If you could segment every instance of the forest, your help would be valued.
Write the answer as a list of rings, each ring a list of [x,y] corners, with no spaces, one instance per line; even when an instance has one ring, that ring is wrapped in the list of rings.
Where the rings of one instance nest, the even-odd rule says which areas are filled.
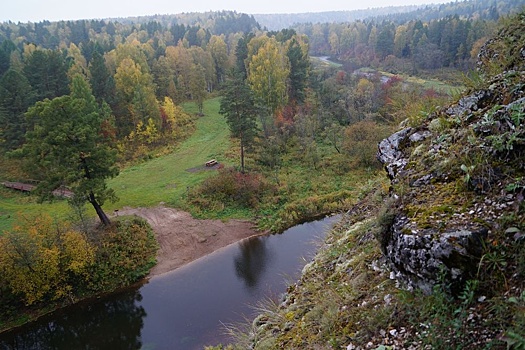
[[[120,20],[91,20],[18,24],[4,23],[0,25],[0,88],[1,147],[5,152],[22,146],[25,132],[32,128],[31,121],[22,115],[38,101],[55,98],[70,93],[70,83],[75,75],[80,75],[88,82],[98,103],[105,103],[110,108],[112,121],[107,126],[119,144],[120,156],[128,160],[144,156],[143,144],[153,147],[168,143],[169,138],[182,133],[190,120],[176,107],[185,101],[193,101],[200,106],[207,97],[223,87],[232,70],[265,69],[264,62],[257,62],[258,49],[272,50],[282,63],[280,72],[275,72],[276,95],[266,102],[272,115],[278,110],[282,117],[290,119],[286,107],[296,108],[304,105],[306,93],[314,99],[342,101],[327,81],[309,68],[309,56],[330,56],[344,64],[341,74],[356,78],[348,73],[362,67],[371,67],[397,74],[433,74],[455,85],[459,85],[458,77],[446,73],[445,67],[465,72],[473,67],[479,47],[493,30],[499,14],[517,8],[520,2],[481,2],[474,5],[467,1],[429,9],[420,9],[412,12],[412,17],[397,18],[379,17],[347,23],[299,24],[292,29],[264,32],[251,15],[223,12],[205,15],[189,14],[174,16],[160,16]],[[346,113],[324,104],[322,110],[330,109],[331,118],[344,127],[352,121],[343,116],[348,113],[348,105],[360,102],[345,101]],[[264,87],[256,84],[254,74],[248,74],[251,88],[260,98],[265,94]],[[358,94],[386,94],[379,86],[357,89]],[[382,107],[379,99],[373,99],[375,106],[359,110],[359,114],[376,113]],[[424,22],[418,19],[424,13],[434,13],[437,17]],[[369,99],[365,96],[348,96],[344,99]],[[361,85],[374,82],[364,76]],[[355,122],[363,116],[353,116]],[[447,14],[453,10],[461,14]],[[463,16],[461,10],[471,15]]]
[[[28,220],[0,207],[2,235],[0,269],[8,279],[0,279],[2,327],[19,322],[18,310],[51,302],[62,305],[136,282],[153,266],[156,247],[152,232],[142,220],[114,223],[102,207],[118,210],[119,189],[107,185],[121,173],[173,152],[195,132],[196,126],[212,108],[226,120],[232,141],[227,151],[216,155],[220,164],[218,171],[178,186],[186,190],[180,197],[164,200],[201,218],[240,218],[253,220],[259,229],[277,232],[309,219],[351,208],[368,183],[380,176],[381,165],[376,159],[376,144],[393,132],[402,121],[415,123],[477,79],[473,72],[481,45],[496,32],[498,20],[522,7],[523,1],[457,1],[441,6],[428,6],[390,15],[380,13],[350,22],[303,22],[284,28],[258,22],[256,16],[226,11],[201,14],[161,15],[135,18],[25,23],[0,23],[0,180],[35,183],[35,200],[2,188],[0,194],[10,202],[30,206],[44,201],[57,201],[52,192],[65,187],[77,195],[67,200],[75,219],[42,217]],[[84,212],[84,204],[90,204],[102,225],[86,225],[95,215]]]
[[[420,6],[394,6],[378,8],[372,8],[350,11],[334,11],[314,13],[267,14],[261,14],[253,15],[261,26],[270,30],[278,30],[285,28],[294,27],[301,24],[330,23],[338,24],[366,20],[373,20],[378,21],[387,20],[400,24],[416,19],[427,22],[450,16],[458,15],[463,18],[472,18],[495,20],[500,14],[515,13],[524,2],[520,0],[506,1],[481,0],[477,1],[460,1]]]

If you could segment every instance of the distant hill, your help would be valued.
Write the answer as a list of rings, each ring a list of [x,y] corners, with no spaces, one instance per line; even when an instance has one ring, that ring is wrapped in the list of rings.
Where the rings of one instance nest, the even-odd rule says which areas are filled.
[[[418,6],[393,6],[389,7],[377,8],[348,11],[332,11],[305,13],[283,14],[254,14],[253,16],[261,26],[267,28],[269,30],[278,30],[291,27],[297,24],[306,23],[335,23],[350,22],[358,20],[362,20],[367,18],[387,15],[399,13],[406,13],[414,11],[418,9]]]
[[[242,32],[251,32],[260,28],[259,24],[253,16],[245,13],[238,13],[234,11],[214,11],[212,12],[205,12],[201,13],[197,12],[174,14],[166,14],[110,19],[115,22],[126,24],[145,24],[153,22],[157,22],[166,27],[170,27],[173,25],[182,25],[194,27],[200,27],[208,30],[213,34],[223,34],[227,35],[231,33]]]
[[[342,23],[360,20],[381,21],[386,20],[398,23],[404,23],[413,20],[420,20],[426,22],[456,15],[462,18],[473,19],[498,20],[499,16],[518,12],[521,8],[525,7],[525,0],[467,0],[463,1],[458,1],[416,6],[396,6],[348,11],[333,11],[310,13],[282,14],[258,14],[253,16],[262,27],[271,30],[278,30],[293,27],[301,24],[308,23],[314,24],[319,23]]]

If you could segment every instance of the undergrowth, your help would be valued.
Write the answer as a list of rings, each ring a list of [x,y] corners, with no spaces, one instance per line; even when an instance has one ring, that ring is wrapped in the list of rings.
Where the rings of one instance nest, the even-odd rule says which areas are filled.
[[[4,330],[29,321],[54,310],[97,295],[108,293],[135,283],[144,277],[155,264],[158,244],[150,227],[145,220],[137,218],[121,217],[108,228],[95,228],[85,232],[78,231],[68,223],[54,221],[48,216],[26,218],[25,223],[0,237],[0,293],[0,329]],[[18,219],[19,224],[25,220]]]

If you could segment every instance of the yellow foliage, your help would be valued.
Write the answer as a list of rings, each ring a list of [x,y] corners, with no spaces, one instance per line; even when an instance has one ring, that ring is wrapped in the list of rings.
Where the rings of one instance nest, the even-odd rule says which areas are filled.
[[[180,131],[181,127],[188,125],[191,121],[191,116],[185,113],[181,107],[176,105],[170,97],[165,97],[162,105],[162,109],[165,115],[167,127],[167,131],[170,131],[173,135],[177,135]]]
[[[251,57],[248,69],[248,81],[256,96],[262,100],[272,113],[282,106],[286,103],[286,84],[290,71],[290,64],[288,59],[284,52],[282,46],[273,37],[266,40],[258,49],[256,53]]]
[[[65,267],[67,271],[70,271],[75,274],[82,274],[89,265],[95,263],[95,249],[86,239],[82,233],[74,231],[68,231],[63,236],[63,257],[66,263]]]
[[[72,275],[82,275],[94,260],[95,250],[82,234],[74,231],[64,224],[56,223],[48,216],[40,216],[25,221],[22,225],[15,227],[13,231],[5,233],[0,239],[0,270],[2,282],[9,286],[14,294],[20,295],[26,304],[30,305],[47,299],[58,300],[68,295],[73,288],[68,279]]]
[[[367,97],[372,94],[374,90],[374,86],[372,82],[371,82],[365,78],[361,78],[358,83],[357,86],[356,91],[359,96],[363,96]]]

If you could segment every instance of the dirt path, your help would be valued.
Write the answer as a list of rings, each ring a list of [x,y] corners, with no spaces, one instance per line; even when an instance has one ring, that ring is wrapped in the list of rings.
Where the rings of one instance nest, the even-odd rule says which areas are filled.
[[[259,234],[254,228],[252,222],[239,220],[232,220],[225,222],[218,220],[196,220],[189,213],[166,207],[155,207],[153,208],[125,208],[119,211],[117,215],[137,215],[147,220],[156,234],[160,247],[157,256],[157,264],[150,272],[150,277],[170,271],[223,247],[245,238]]]

